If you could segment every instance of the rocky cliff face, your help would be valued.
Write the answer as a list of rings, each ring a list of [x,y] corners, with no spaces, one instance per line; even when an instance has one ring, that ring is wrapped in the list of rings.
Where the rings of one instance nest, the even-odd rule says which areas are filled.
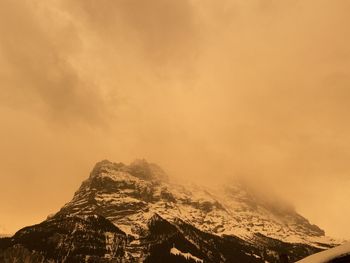
[[[124,258],[127,239],[127,235],[109,221],[102,217],[97,215],[68,216],[56,216],[36,225],[24,228],[19,231],[11,238],[4,239],[0,244],[0,262],[47,262],[51,260],[55,262],[86,262],[84,261],[92,262],[98,259],[105,259],[100,262],[106,262],[110,259],[120,260]]]
[[[72,200],[63,207],[56,215],[39,225],[20,230],[10,241],[3,242],[0,257],[7,258],[16,257],[20,254],[30,254],[34,261],[41,257],[54,262],[79,262],[89,260],[95,262],[282,262],[293,262],[312,253],[334,245],[334,241],[324,236],[325,232],[287,206],[280,205],[276,206],[276,202],[263,200],[240,184],[213,189],[192,185],[180,185],[171,183],[161,168],[144,160],[139,160],[129,165],[104,161],[96,164],[88,179],[84,181]]]

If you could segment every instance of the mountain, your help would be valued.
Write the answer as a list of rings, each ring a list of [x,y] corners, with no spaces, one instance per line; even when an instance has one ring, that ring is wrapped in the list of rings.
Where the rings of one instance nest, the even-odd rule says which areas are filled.
[[[51,258],[56,262],[84,262],[88,259],[93,262],[101,258],[107,259],[106,261],[113,258],[119,260],[123,259],[125,247],[127,240],[126,234],[106,219],[100,216],[95,215],[83,216],[56,216],[36,225],[24,228],[19,231],[11,238],[0,239],[0,249],[4,250],[0,254],[0,262],[49,262]]]
[[[9,262],[22,256],[30,258],[32,262],[64,262],[113,262],[293,262],[309,255],[334,246],[338,243],[325,236],[324,231],[300,215],[291,207],[276,199],[263,198],[247,187],[238,183],[213,189],[191,184],[174,184],[158,165],[142,160],[137,160],[129,165],[121,163],[113,163],[105,160],[96,164],[88,179],[84,181],[70,202],[63,206],[61,210],[40,224],[22,229],[11,238],[0,241],[0,262]]]

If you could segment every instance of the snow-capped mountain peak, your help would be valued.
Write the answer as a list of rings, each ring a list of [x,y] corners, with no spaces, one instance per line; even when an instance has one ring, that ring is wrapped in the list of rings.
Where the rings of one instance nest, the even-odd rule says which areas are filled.
[[[204,186],[189,183],[183,184],[173,183],[159,166],[143,160],[137,160],[128,165],[105,160],[96,164],[89,176],[75,193],[73,199],[61,208],[59,212],[51,216],[41,224],[25,228],[17,232],[13,238],[0,241],[0,260],[13,260],[30,255],[41,260],[48,258],[53,262],[61,262],[62,258],[82,259],[81,249],[86,248],[85,255],[93,256],[98,262],[151,262],[247,262],[258,263],[295,261],[311,254],[338,244],[337,241],[324,236],[324,231],[300,215],[290,206],[280,201],[267,199],[256,193],[244,184],[238,183],[209,188]],[[40,240],[42,247],[35,247],[36,253],[28,240],[39,237],[45,238]],[[68,238],[67,233],[75,233],[69,239],[75,247],[71,248],[62,245],[61,241]],[[90,236],[97,235],[99,239],[90,238],[86,244],[81,239],[85,232]],[[60,253],[56,256],[51,254],[53,245]],[[46,242],[50,242],[50,246],[46,246]]]
[[[98,213],[110,220],[126,232],[137,237],[147,228],[147,221],[152,215],[157,214],[170,221],[180,218],[185,221],[204,231],[217,235],[234,235],[246,239],[254,239],[254,234],[259,233],[274,238],[290,242],[303,243],[320,246],[325,243],[326,248],[331,241],[324,236],[324,231],[318,227],[309,223],[309,221],[290,208],[286,209],[281,205],[277,206],[272,202],[267,202],[261,199],[245,187],[239,184],[226,186],[219,189],[209,189],[205,187],[192,185],[180,185],[169,182],[167,175],[160,167],[145,160],[138,160],[128,165],[120,163],[113,163],[106,160],[96,164],[88,180],[84,182],[71,201],[63,207],[60,213]]]
[[[130,164],[131,165],[126,165],[122,163],[116,163],[105,160],[97,163],[90,174],[90,178],[93,178],[102,174],[106,176],[110,175],[112,177],[119,174],[123,172],[143,180],[158,180],[167,181],[168,177],[161,167],[156,164],[147,162],[145,159],[137,159]]]

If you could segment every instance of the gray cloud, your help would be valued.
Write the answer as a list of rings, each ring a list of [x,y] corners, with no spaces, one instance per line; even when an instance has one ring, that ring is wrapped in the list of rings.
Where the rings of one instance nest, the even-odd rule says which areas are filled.
[[[57,1],[15,3],[2,0],[0,11],[1,48],[0,77],[2,82],[0,115],[4,128],[1,135],[5,175],[1,179],[9,184],[8,195],[14,194],[16,186],[36,188],[39,183],[44,194],[50,195],[50,191],[44,189],[53,181],[62,186],[63,192],[52,197],[41,213],[33,212],[33,216],[42,216],[62,203],[67,200],[95,162],[103,158],[127,162],[138,157],[145,157],[160,164],[173,175],[209,183],[237,176],[241,176],[265,189],[274,190],[293,202],[298,210],[333,234],[343,236],[347,223],[338,216],[339,210],[347,215],[345,188],[350,185],[348,178],[350,150],[350,129],[347,119],[349,109],[350,57],[349,4],[342,1],[288,1],[223,1],[219,4],[212,1],[174,1],[162,0],[140,1]],[[15,162],[19,157],[24,160],[20,168],[13,169]],[[34,201],[41,195],[26,190]],[[21,203],[10,203],[7,207],[19,207]],[[25,155],[29,148],[31,158]]]
[[[11,1],[3,1],[1,5],[1,45],[1,51],[3,59],[1,63],[3,83],[1,97],[2,104],[25,109],[34,108],[49,117],[58,121],[100,121],[105,108],[103,99],[92,82],[87,82],[81,79],[78,72],[71,64],[69,60],[71,46],[76,46],[75,49],[79,49],[80,43],[79,36],[72,24],[58,26],[49,18],[37,17],[38,13],[30,3],[15,3]]]

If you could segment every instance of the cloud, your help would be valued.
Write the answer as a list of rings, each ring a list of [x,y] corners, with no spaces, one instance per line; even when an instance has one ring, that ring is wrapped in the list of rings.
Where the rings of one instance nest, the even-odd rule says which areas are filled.
[[[105,108],[103,99],[92,82],[84,81],[69,60],[71,48],[78,49],[81,44],[78,34],[72,24],[65,21],[60,25],[56,25],[53,17],[49,18],[42,17],[45,13],[54,16],[53,10],[45,9],[40,12],[35,9],[37,5],[28,2],[18,3],[11,1],[2,1],[1,8],[1,24],[0,28],[2,37],[0,49],[2,57],[1,64],[2,92],[0,98],[3,104],[13,107],[23,108],[23,110],[33,109],[50,118],[59,121],[75,121],[90,122],[101,121]]]
[[[173,71],[180,71],[183,75],[185,70],[191,70],[190,67],[197,53],[196,47],[199,45],[198,32],[194,11],[194,7],[189,0],[172,1],[170,0],[132,1],[121,0],[119,1],[103,1],[99,2],[89,1],[77,1],[73,2],[67,1],[65,6],[74,17],[78,19],[104,42],[103,44],[114,48],[115,52],[124,53],[127,60],[130,57],[137,56],[135,64],[141,64],[145,63],[145,66],[151,67],[159,74],[169,75]]]
[[[323,211],[343,211],[344,203],[339,201],[337,193],[348,184],[350,145],[348,117],[349,107],[350,59],[349,4],[343,1],[278,1],[242,0],[217,2],[204,0],[161,0],[139,1],[133,0],[103,1],[26,1],[18,3],[6,0],[1,2],[0,15],[0,37],[1,119],[5,127],[1,139],[6,151],[4,168],[19,185],[24,172],[31,178],[39,177],[44,183],[52,168],[55,172],[55,183],[60,177],[65,198],[75,190],[77,184],[85,177],[94,162],[104,159],[128,162],[135,158],[146,158],[161,165],[172,174],[209,183],[237,176],[244,177],[265,189],[274,189],[281,193],[315,222],[340,235],[345,225],[330,222],[339,222],[335,213]],[[26,149],[30,149],[31,157],[24,162],[23,169],[11,170],[17,157],[25,158]],[[45,163],[40,172],[35,168],[43,159]],[[63,197],[53,198],[59,207]],[[331,193],[324,195],[325,189]]]

